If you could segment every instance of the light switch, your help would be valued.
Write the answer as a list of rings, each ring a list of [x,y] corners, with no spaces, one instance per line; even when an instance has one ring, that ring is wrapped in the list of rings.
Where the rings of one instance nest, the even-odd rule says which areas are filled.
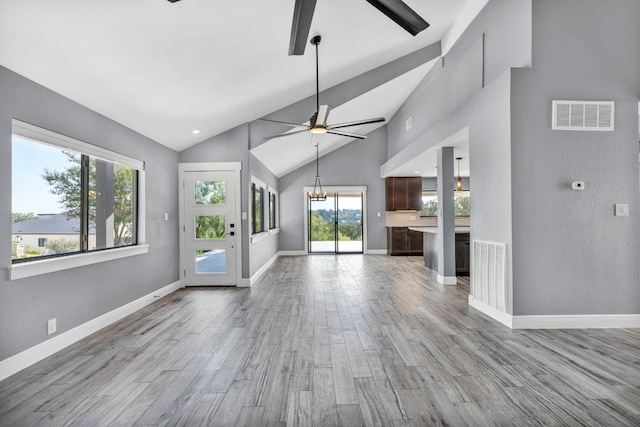
[[[615,216],[629,216],[629,209],[628,204],[615,204]]]
[[[168,214],[166,211],[164,214],[164,220],[167,221],[168,221]]]
[[[247,212],[242,212],[241,214],[242,220],[247,220]]]

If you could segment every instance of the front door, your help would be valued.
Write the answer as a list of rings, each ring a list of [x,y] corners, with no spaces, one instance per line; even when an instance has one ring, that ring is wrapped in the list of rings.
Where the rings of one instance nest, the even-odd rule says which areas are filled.
[[[185,286],[223,286],[236,285],[237,275],[237,252],[236,248],[239,236],[240,226],[237,221],[235,171],[185,171],[183,175],[184,221],[183,231],[184,235],[184,251],[183,255]]]

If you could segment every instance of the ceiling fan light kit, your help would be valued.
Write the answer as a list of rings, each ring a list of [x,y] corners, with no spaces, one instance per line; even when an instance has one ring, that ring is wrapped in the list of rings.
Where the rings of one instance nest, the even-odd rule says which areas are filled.
[[[296,130],[282,134],[264,138],[264,140],[270,140],[276,138],[286,137],[306,132],[311,133],[316,139],[318,135],[329,134],[359,139],[366,139],[365,135],[358,134],[341,130],[344,128],[369,124],[384,122],[385,118],[381,117],[375,118],[335,124],[328,124],[328,120],[331,107],[328,105],[320,105],[319,94],[319,66],[318,47],[321,41],[321,35],[315,35],[309,42],[315,46],[316,62],[316,112],[309,118],[309,124],[304,124],[289,122],[260,118],[259,121],[290,126],[296,128],[305,128],[301,130]],[[315,138],[312,143],[316,144],[318,142]]]

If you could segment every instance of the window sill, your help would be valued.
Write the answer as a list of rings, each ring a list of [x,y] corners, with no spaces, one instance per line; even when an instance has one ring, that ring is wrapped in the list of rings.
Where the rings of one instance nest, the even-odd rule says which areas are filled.
[[[280,228],[273,228],[275,229],[270,229],[269,232],[270,237],[272,235],[278,234],[280,230]]]
[[[269,236],[269,232],[265,231],[264,231],[257,234],[253,234],[251,237],[251,243],[253,244],[258,242]]]
[[[133,246],[73,255],[57,258],[38,260],[12,265],[10,268],[10,280],[15,280],[64,270],[118,259],[147,253],[150,245],[142,244]]]

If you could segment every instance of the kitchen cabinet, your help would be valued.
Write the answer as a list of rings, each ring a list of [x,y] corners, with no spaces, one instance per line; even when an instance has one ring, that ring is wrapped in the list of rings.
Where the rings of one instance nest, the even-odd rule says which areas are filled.
[[[390,255],[423,255],[423,233],[418,231],[410,230],[406,227],[387,227],[387,253]]]
[[[385,181],[386,193],[386,211],[410,210],[417,211],[421,210],[422,186],[422,177],[387,177]]]
[[[455,245],[456,267],[456,275],[468,275],[470,271],[470,236],[468,233],[460,234],[457,233],[455,236]]]

